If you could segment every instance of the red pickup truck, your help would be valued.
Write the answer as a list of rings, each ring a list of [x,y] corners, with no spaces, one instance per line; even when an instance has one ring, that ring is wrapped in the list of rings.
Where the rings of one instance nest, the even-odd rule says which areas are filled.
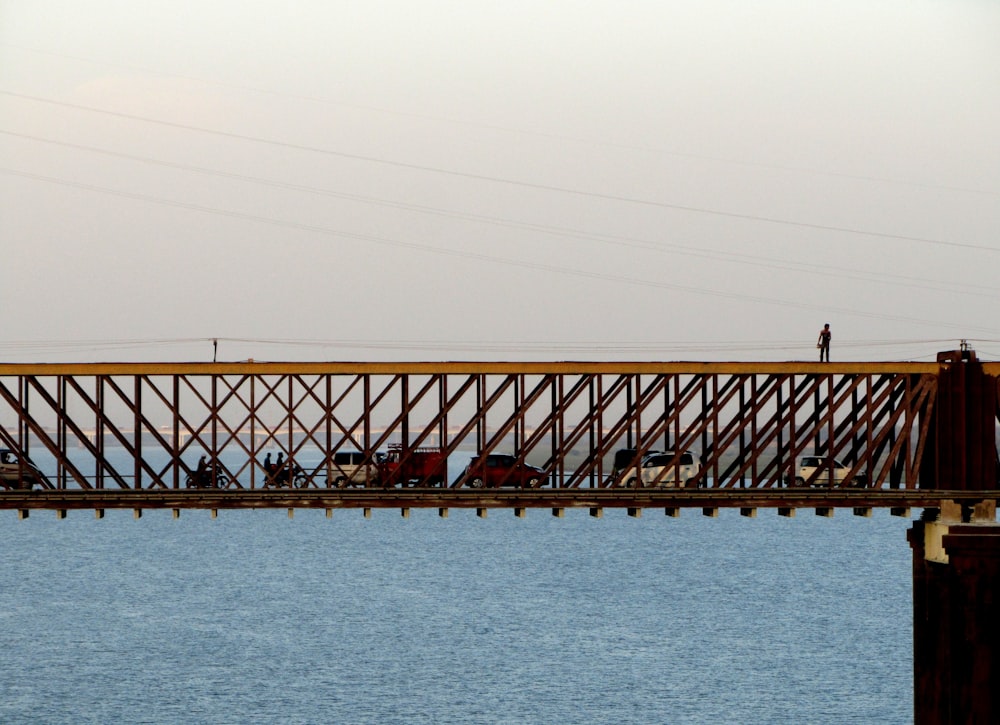
[[[442,486],[447,478],[447,456],[445,451],[439,448],[422,447],[405,449],[401,444],[389,445],[388,451],[378,464],[378,482],[384,487],[389,488],[397,486]]]

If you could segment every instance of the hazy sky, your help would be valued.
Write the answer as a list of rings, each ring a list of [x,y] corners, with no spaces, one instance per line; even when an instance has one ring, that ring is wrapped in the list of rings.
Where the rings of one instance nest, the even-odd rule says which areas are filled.
[[[207,360],[218,337],[220,360],[600,359],[743,360],[815,359],[818,330],[831,322],[834,360],[927,359],[967,337],[985,358],[1000,359],[1000,2],[948,0],[533,2],[253,2],[0,0],[0,250],[2,254],[0,361]]]

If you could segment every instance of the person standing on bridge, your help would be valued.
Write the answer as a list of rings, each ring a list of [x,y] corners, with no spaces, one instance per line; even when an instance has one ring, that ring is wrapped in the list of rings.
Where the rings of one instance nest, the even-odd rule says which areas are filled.
[[[829,362],[829,358],[830,346],[832,335],[830,328],[830,324],[826,323],[820,332],[816,347],[820,350],[820,362],[824,361]]]

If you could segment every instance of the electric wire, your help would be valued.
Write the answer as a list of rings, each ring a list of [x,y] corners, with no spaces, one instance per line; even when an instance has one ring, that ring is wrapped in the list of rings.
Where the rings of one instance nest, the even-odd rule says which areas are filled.
[[[575,342],[561,343],[468,341],[276,340],[249,338],[165,338],[146,340],[31,341],[0,341],[0,351],[32,350],[40,345],[57,350],[154,348],[205,343],[214,340],[237,344],[275,345],[333,349],[456,350],[484,352],[522,350],[550,352],[629,351],[637,352],[690,351],[728,352],[801,350],[804,344],[795,341],[630,343],[626,342]],[[1000,250],[989,246],[938,239],[915,237],[830,226],[612,195],[351,154],[120,113],[0,90],[0,94],[208,134],[404,168],[587,197],[739,219],[992,252]],[[162,161],[0,130],[0,133],[188,171],[417,212],[660,251],[666,246],[676,253],[766,267],[816,273],[810,265],[754,255],[743,255],[589,232],[372,198]],[[780,300],[672,285],[533,263],[339,231],[124,192],[1,168],[6,173],[148,202],[320,233],[528,268],[573,275],[783,305],[791,304]],[[903,181],[747,162],[587,140],[369,107],[354,106],[362,110],[413,117],[604,146],[654,152],[759,167],[982,194],[996,192],[919,184]],[[866,341],[837,340],[837,349],[889,348],[955,342],[949,339],[930,340]],[[899,286],[949,285],[937,280],[879,273],[876,281],[884,284],[891,277]],[[864,270],[824,266],[823,275],[874,281]],[[822,307],[823,311],[910,322],[923,322],[912,318],[868,314]],[[964,286],[954,292],[993,297],[988,286]],[[242,90],[290,97],[286,93],[231,85]],[[298,96],[311,102],[346,104],[321,98]],[[924,323],[966,330],[985,330],[941,323]],[[981,339],[986,345],[999,344],[1000,340]],[[189,77],[202,83],[227,84]],[[795,305],[807,309],[820,309],[806,304]],[[968,291],[972,287],[983,290],[983,294]]]
[[[890,240],[915,242],[951,248],[970,249],[992,253],[1000,253],[1000,248],[979,244],[867,230],[856,228],[784,219],[763,215],[742,213],[592,191],[506,178],[502,177],[376,157],[220,130],[133,114],[108,110],[0,89],[0,95],[134,121],[254,143],[404,169],[574,196],[679,211],[683,212],[815,230],[837,232]]]
[[[333,198],[338,198],[372,205],[541,233],[663,253],[669,252],[704,259],[728,261],[744,265],[878,283],[909,288],[927,289],[931,287],[952,293],[994,299],[995,288],[983,285],[955,284],[927,278],[896,274],[880,271],[876,273],[835,265],[816,265],[756,255],[750,255],[688,246],[672,242],[656,242],[634,238],[599,234],[579,229],[534,223],[396,201],[280,181],[193,165],[166,161],[153,158],[0,129],[0,134],[60,147],[83,151],[128,161],[250,183],[271,188],[277,188]]]
[[[864,174],[853,174],[814,168],[750,161],[654,147],[597,140],[494,124],[347,102],[316,96],[231,83],[197,76],[162,71],[146,67],[102,60],[24,46],[7,42],[0,42],[0,47],[8,47],[31,53],[108,67],[125,69],[131,72],[150,74],[165,78],[197,82],[205,85],[280,98],[351,109],[365,112],[501,132],[514,135],[569,142],[590,147],[600,147],[655,154],[753,168],[759,168],[834,178],[839,178],[928,189],[981,195],[1000,196],[1000,191],[926,183]]]
[[[382,245],[414,250],[469,260],[479,261],[586,279],[615,282],[643,287],[684,292],[690,294],[759,303],[786,308],[790,306],[826,313],[833,313],[862,318],[903,322],[922,326],[991,333],[993,329],[898,315],[890,315],[803,302],[791,302],[783,299],[674,283],[658,280],[650,280],[560,266],[447,248],[367,234],[347,232],[317,225],[281,220],[257,215],[117,190],[86,183],[72,181],[0,167],[0,173],[166,206],[329,236],[370,242]]]

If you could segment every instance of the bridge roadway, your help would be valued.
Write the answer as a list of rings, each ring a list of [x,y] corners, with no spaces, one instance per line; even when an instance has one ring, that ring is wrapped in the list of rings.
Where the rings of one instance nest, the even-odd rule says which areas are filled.
[[[721,508],[738,508],[744,516],[755,516],[758,508],[775,508],[780,515],[791,516],[798,509],[814,509],[818,515],[832,515],[835,508],[850,509],[857,515],[868,516],[873,508],[889,508],[894,515],[908,516],[911,508],[940,508],[943,502],[955,502],[970,508],[982,504],[995,507],[1000,490],[975,491],[961,490],[801,488],[765,489],[695,489],[673,488],[646,489],[614,488],[574,489],[555,488],[527,489],[506,488],[484,490],[427,488],[371,489],[266,489],[132,490],[128,489],[48,490],[0,492],[0,509],[17,509],[24,517],[31,509],[70,510],[93,509],[100,515],[105,509],[133,509],[138,517],[144,509],[204,509],[208,510],[262,508],[313,509],[363,509],[366,514],[372,509],[398,509],[406,516],[410,509],[436,508],[443,517],[449,509],[475,509],[481,517],[490,509],[511,509],[520,516],[527,509],[551,509],[557,516],[567,509],[589,509],[591,515],[600,516],[604,509],[627,509],[630,515],[637,515],[644,509],[664,509],[667,515],[677,515],[681,509],[701,509],[705,515],[715,515]]]

